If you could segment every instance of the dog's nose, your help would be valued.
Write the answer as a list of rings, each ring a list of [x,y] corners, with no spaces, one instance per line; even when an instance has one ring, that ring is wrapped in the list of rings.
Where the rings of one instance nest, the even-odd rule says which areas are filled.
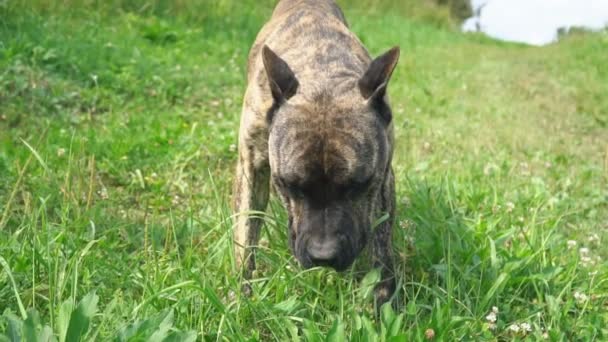
[[[324,265],[331,264],[331,261],[335,259],[338,251],[338,238],[327,237],[323,239],[319,238],[311,238],[308,243],[307,247],[307,251],[314,265]]]

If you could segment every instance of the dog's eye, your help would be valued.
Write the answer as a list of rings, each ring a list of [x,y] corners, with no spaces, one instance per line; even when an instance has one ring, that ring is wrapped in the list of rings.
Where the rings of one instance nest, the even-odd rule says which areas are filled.
[[[366,190],[371,185],[373,178],[374,177],[372,177],[362,180],[352,180],[349,185],[348,188],[349,193],[354,194],[359,194]]]
[[[275,177],[275,181],[280,187],[287,188],[291,183],[290,181],[282,177],[278,176],[279,177]]]
[[[296,196],[302,196],[303,192],[301,185],[295,182],[286,179],[282,177],[277,177],[276,180],[277,184],[283,189],[290,193],[291,195]]]

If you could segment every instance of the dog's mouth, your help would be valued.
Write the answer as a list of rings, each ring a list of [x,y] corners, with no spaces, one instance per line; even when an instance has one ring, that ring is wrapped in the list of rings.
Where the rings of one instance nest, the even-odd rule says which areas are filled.
[[[309,269],[315,267],[319,267],[332,268],[338,272],[342,272],[348,269],[354,262],[354,258],[350,259],[340,258],[329,260],[319,260],[308,257],[296,256],[296,258],[304,269]]]

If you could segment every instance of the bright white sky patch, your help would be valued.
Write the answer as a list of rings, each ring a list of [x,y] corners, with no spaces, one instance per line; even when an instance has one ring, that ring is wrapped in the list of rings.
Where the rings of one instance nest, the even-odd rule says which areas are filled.
[[[475,16],[466,20],[462,27],[464,31],[481,31],[492,37],[502,40],[526,43],[536,45],[542,45],[556,41],[558,37],[558,28],[582,27],[593,30],[599,30],[608,26],[608,0],[471,0],[475,12]]]

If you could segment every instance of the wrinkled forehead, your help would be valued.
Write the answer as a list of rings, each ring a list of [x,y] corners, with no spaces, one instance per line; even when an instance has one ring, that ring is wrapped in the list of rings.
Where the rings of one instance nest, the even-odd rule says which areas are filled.
[[[314,182],[324,178],[327,182],[340,184],[355,181],[365,181],[371,177],[378,167],[386,163],[387,146],[381,128],[375,120],[371,120],[363,113],[340,111],[319,115],[295,108],[280,114],[273,126],[269,142],[271,167],[274,174],[294,182],[301,183]]]

